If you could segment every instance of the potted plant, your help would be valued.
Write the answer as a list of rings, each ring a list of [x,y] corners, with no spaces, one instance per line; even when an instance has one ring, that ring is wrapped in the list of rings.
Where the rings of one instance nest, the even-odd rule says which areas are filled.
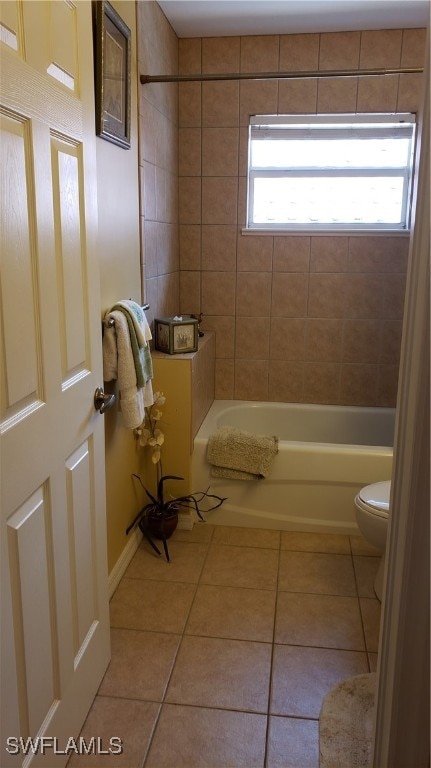
[[[182,509],[193,509],[201,521],[205,522],[199,505],[205,498],[216,499],[215,504],[205,510],[210,511],[220,506],[225,499],[209,493],[205,491],[166,499],[165,495],[164,484],[167,480],[184,480],[178,475],[162,475],[161,448],[164,442],[164,436],[158,425],[163,415],[159,408],[166,402],[163,393],[155,393],[153,405],[145,408],[145,418],[143,424],[134,431],[141,447],[150,447],[152,451],[152,462],[156,465],[157,475],[157,488],[156,495],[152,494],[144,485],[138,474],[131,475],[138,480],[149,498],[149,502],[140,510],[126,531],[126,535],[137,525],[153,549],[160,555],[161,553],[154,541],[154,538],[162,540],[166,559],[170,562],[167,540],[172,535],[178,524],[178,512]]]

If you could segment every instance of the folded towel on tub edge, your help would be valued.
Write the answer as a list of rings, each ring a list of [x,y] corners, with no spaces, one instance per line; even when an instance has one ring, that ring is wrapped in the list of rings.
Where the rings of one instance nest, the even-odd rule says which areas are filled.
[[[241,430],[235,427],[223,426],[211,435],[208,441],[207,452],[207,461],[212,465],[211,472],[212,476],[230,479],[240,479],[244,480],[265,478],[269,471],[271,463],[278,452],[278,437],[258,435]]]

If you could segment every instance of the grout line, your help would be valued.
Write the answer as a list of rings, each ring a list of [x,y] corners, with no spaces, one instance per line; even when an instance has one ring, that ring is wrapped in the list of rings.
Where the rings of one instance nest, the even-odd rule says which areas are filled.
[[[278,589],[282,548],[281,550],[282,537],[280,531],[279,538],[277,573],[276,581],[275,598],[274,613],[272,635],[272,642],[270,666],[269,677],[267,713],[266,735],[265,742],[264,767],[268,765],[269,748],[271,707],[272,686],[274,665],[275,638],[278,604],[278,597],[279,591]]]

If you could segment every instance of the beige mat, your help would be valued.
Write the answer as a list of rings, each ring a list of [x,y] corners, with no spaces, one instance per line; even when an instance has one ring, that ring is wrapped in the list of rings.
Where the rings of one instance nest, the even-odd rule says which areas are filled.
[[[369,673],[350,678],[337,685],[328,693],[323,702],[319,720],[320,758],[320,768],[369,768],[372,764],[372,737],[375,693],[375,673]]]

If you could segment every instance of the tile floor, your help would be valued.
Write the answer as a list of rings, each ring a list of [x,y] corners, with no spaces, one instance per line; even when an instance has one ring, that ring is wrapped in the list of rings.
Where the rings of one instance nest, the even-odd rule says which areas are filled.
[[[323,697],[336,683],[348,677],[375,669],[378,645],[380,605],[374,595],[373,582],[379,560],[376,553],[359,537],[223,527],[200,523],[191,531],[176,530],[170,541],[171,564],[154,554],[145,542],[139,547],[111,601],[112,659],[82,731],[83,737],[102,736],[104,744],[113,735],[121,737],[125,749],[122,755],[73,757],[68,766],[118,768],[319,768],[318,719]]]

